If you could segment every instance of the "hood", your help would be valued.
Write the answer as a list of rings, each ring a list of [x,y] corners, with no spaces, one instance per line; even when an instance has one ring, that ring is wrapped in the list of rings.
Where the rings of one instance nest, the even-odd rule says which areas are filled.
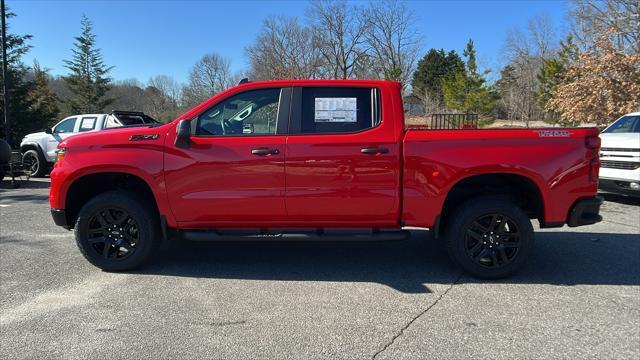
[[[601,147],[606,148],[625,148],[640,149],[640,133],[601,133],[599,136],[602,142]]]
[[[33,139],[40,138],[48,136],[48,134],[43,131],[44,132],[41,132],[31,133],[24,136],[24,139]]]
[[[152,142],[156,142],[163,138],[162,134],[166,134],[168,124],[160,126],[152,127],[146,126],[124,127],[79,133],[69,137],[60,143],[58,147],[85,147],[92,148],[108,146],[115,146],[136,144]],[[138,141],[132,140],[132,137],[143,136],[143,135],[156,136],[148,141]]]

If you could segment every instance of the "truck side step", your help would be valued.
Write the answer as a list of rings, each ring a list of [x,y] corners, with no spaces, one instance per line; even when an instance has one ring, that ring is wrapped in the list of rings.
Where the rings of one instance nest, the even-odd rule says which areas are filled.
[[[298,231],[283,231],[258,229],[226,230],[211,229],[209,230],[181,230],[177,233],[182,239],[192,241],[394,241],[405,240],[410,237],[410,232],[406,230],[392,229],[388,230],[382,229],[347,229],[343,230],[337,229],[322,229]]]

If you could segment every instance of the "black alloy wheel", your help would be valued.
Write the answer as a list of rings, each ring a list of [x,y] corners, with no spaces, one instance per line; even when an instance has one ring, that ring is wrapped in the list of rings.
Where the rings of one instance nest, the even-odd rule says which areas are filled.
[[[153,202],[136,193],[124,190],[115,190],[96,195],[92,198],[81,208],[75,221],[74,228],[76,243],[81,252],[87,260],[95,266],[107,271],[127,271],[140,267],[150,260],[162,241],[158,211]]]
[[[476,218],[468,227],[465,239],[465,246],[467,255],[477,264],[490,268],[503,266],[512,262],[518,254],[520,245],[518,229],[516,223],[506,215],[496,214],[487,214]]]
[[[447,215],[444,235],[448,252],[453,261],[462,267],[466,272],[475,277],[485,279],[496,279],[510,276],[522,267],[531,256],[534,248],[534,234],[532,225],[528,215],[513,202],[504,197],[494,196],[481,196],[467,201],[461,204],[453,211]]]
[[[88,236],[87,242],[91,245],[90,248],[97,255],[106,259],[119,260],[125,259],[132,255],[136,250],[136,246],[139,240],[139,228],[137,223],[126,210],[112,207],[106,207],[95,212],[95,214],[89,219]]]
[[[23,154],[22,161],[22,165],[25,171],[29,172],[29,176],[35,177],[39,177],[44,175],[44,166],[43,161],[40,156],[36,150],[28,150]]]

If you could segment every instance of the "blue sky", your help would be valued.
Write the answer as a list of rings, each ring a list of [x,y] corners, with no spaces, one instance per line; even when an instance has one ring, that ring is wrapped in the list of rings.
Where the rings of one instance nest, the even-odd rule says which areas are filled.
[[[308,2],[304,1],[55,1],[32,1],[6,0],[6,4],[19,16],[11,19],[10,32],[33,35],[33,48],[24,59],[30,65],[35,58],[54,75],[64,75],[63,59],[69,59],[74,37],[80,33],[80,18],[84,13],[93,21],[98,45],[102,50],[106,64],[115,66],[111,74],[115,80],[135,78],[144,82],[154,75],[166,74],[180,81],[186,81],[189,70],[197,60],[207,53],[216,52],[231,59],[235,72],[247,67],[245,48],[252,43],[260,29],[263,19],[270,15],[292,15],[304,20]],[[563,25],[567,4],[561,1],[407,1],[408,6],[415,16],[417,28],[423,35],[422,47],[425,51],[431,47],[462,50],[469,38],[474,38],[481,67],[496,69],[503,64],[502,50],[507,31],[517,28],[525,29],[530,18],[540,15],[550,16],[560,35],[565,29]]]

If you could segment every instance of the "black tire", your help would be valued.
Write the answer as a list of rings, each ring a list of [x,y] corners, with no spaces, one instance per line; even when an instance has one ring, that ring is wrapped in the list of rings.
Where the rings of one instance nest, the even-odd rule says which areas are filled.
[[[46,174],[47,170],[47,165],[46,161],[40,152],[36,150],[27,150],[22,156],[22,164],[25,171],[29,173],[29,176],[34,177],[42,177]]]
[[[475,277],[483,279],[497,279],[506,277],[511,275],[521,268],[532,255],[534,247],[534,236],[532,224],[527,215],[516,205],[505,199],[489,196],[484,196],[469,200],[460,206],[450,215],[445,234],[447,251],[454,262],[461,266],[466,272]]]
[[[150,260],[161,242],[160,227],[157,213],[149,203],[137,195],[126,191],[110,191],[96,196],[87,202],[80,211],[76,220],[74,228],[76,243],[84,257],[95,266],[106,271],[126,271],[140,267]]]

